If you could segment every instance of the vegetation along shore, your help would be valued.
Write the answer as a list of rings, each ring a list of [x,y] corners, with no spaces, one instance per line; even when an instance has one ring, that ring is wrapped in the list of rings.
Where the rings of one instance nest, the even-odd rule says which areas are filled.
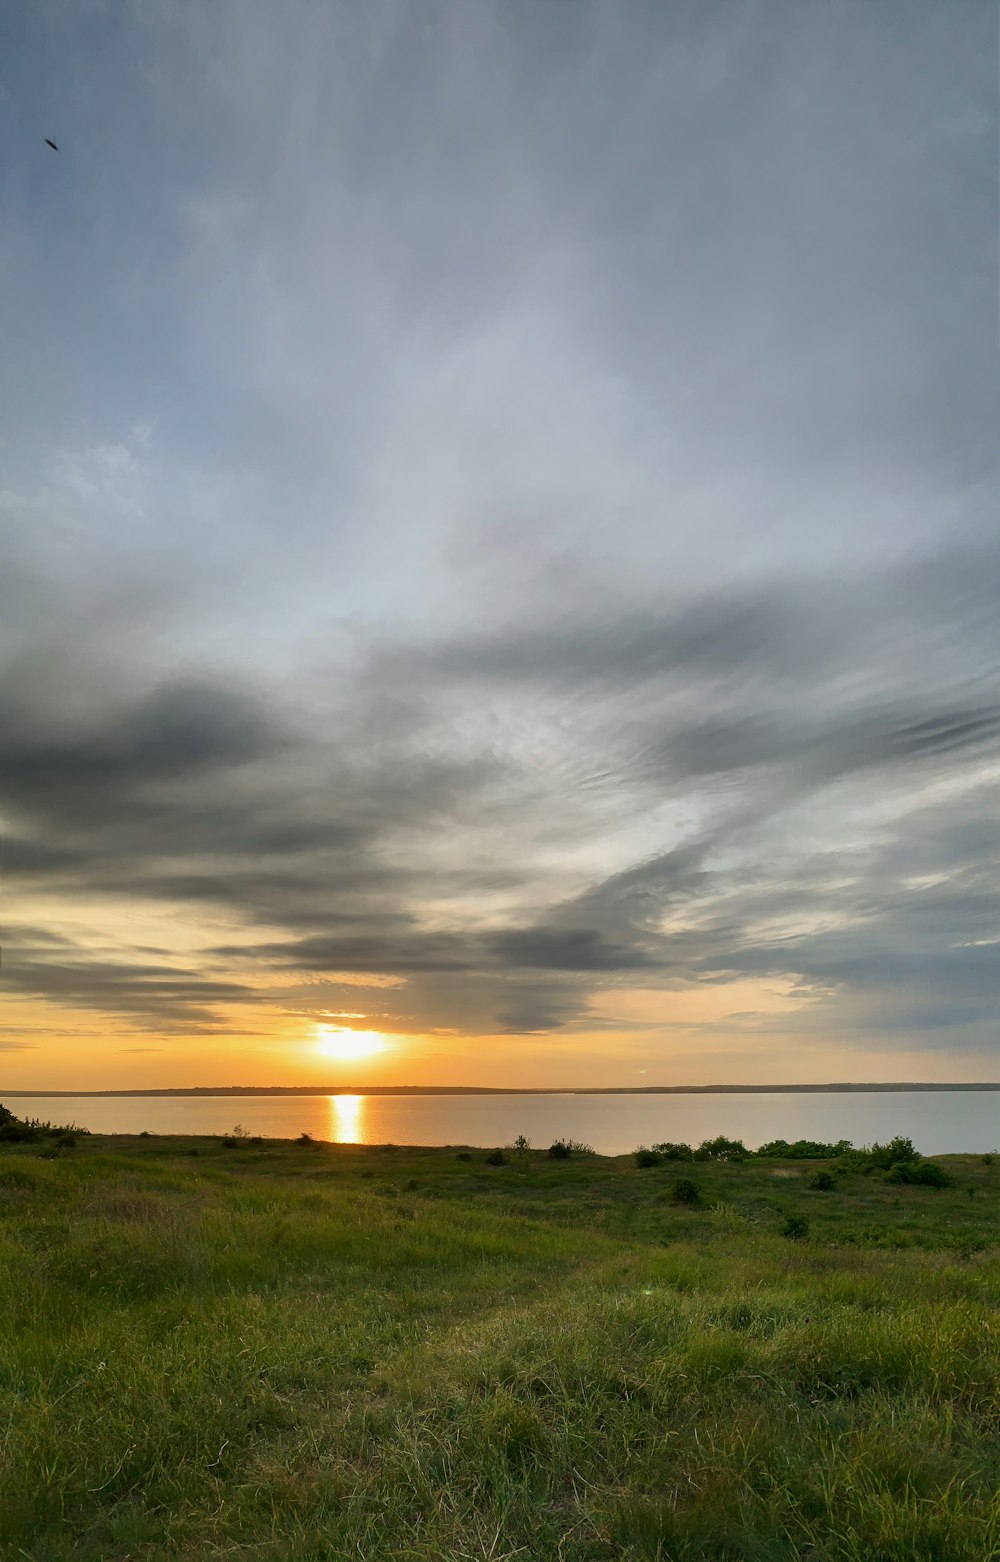
[[[0,1108],[0,1378],[3,1416],[0,1557],[44,1562],[243,1557],[263,1562],[361,1559],[562,1559],[566,1562],[983,1562],[1000,1556],[1000,1331],[997,1326],[1000,1156],[920,1157],[907,1140],[869,1148],[780,1141],[750,1155],[735,1141],[640,1147],[629,1157],[598,1157],[581,1146],[419,1149],[249,1139],[239,1128],[223,1138],[103,1137],[21,1120]]]

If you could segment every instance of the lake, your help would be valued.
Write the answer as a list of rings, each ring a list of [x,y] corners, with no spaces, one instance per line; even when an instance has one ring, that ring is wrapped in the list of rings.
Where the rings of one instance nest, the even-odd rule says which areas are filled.
[[[924,1154],[992,1151],[1000,1145],[1000,1092],[914,1092],[840,1093],[836,1094],[594,1095],[398,1096],[343,1095],[118,1097],[7,1097],[10,1107],[20,1116],[75,1123],[97,1133],[226,1134],[237,1125],[263,1137],[292,1138],[305,1131],[315,1138],[339,1143],[496,1146],[508,1144],[521,1133],[542,1149],[559,1137],[586,1142],[603,1154],[623,1154],[642,1144],[668,1140],[694,1143],[721,1134],[742,1139],[750,1149],[775,1138],[835,1141],[845,1137],[858,1146],[906,1134]]]

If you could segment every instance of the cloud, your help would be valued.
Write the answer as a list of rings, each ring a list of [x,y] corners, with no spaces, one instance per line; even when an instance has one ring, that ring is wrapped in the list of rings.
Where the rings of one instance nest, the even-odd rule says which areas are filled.
[[[208,683],[167,685],[128,705],[94,703],[89,722],[50,718],[41,704],[10,713],[2,776],[19,825],[7,844],[7,872],[37,888],[230,908],[246,924],[246,937],[210,947],[186,970],[100,960],[82,950],[56,963],[36,949],[12,982],[19,989],[156,1023],[213,1024],[221,1006],[259,1002],[254,985],[218,977],[226,962],[299,980],[404,982],[388,1022],[535,1033],[574,1023],[606,974],[665,982],[786,974],[819,990],[876,994],[884,1031],[913,1028],[920,1002],[897,997],[895,1022],[883,996],[904,983],[932,1015],[931,986],[948,988],[957,1025],[986,1021],[989,959],[949,947],[991,936],[992,894],[979,877],[996,848],[996,806],[978,768],[997,754],[998,710],[965,649],[902,682],[895,668],[897,638],[950,648],[945,625],[929,611],[923,570],[892,574],[895,617],[885,609],[885,582],[854,603],[851,644],[836,644],[836,674],[820,650],[807,654],[810,582],[790,582],[774,642],[766,643],[757,588],[729,597],[738,631],[727,642],[718,603],[686,605],[680,639],[690,650],[706,621],[711,673],[692,685],[690,654],[648,665],[649,630],[633,638],[624,602],[618,639],[587,638],[582,624],[560,640],[565,658],[544,654],[511,660],[507,630],[479,643],[478,660],[439,644],[431,654],[374,651],[333,732],[302,707],[277,715],[268,696]],[[584,831],[594,808],[617,830],[636,829],[651,806],[688,809],[687,839],[602,876]],[[575,723],[554,747],[523,746],[523,711],[550,700],[553,681],[569,695]],[[404,665],[417,696],[403,725],[380,727],[389,667]],[[917,898],[900,890],[917,841],[934,842],[936,884]],[[927,805],[914,825],[912,796],[960,778],[967,792],[960,822],[948,802]],[[609,711],[601,686],[624,679],[624,664],[655,697]],[[796,822],[821,805],[829,849],[804,849]],[[471,692],[471,724],[447,726],[456,675]],[[578,858],[574,873],[537,871],[549,841]],[[604,780],[587,785],[580,749],[600,743]],[[519,692],[512,712],[491,693],[514,669]],[[668,612],[657,645],[679,643]],[[835,849],[843,830],[856,837],[846,857]],[[285,930],[270,940],[252,936],[254,925]],[[871,786],[887,816],[869,818]],[[968,581],[960,559],[951,559],[951,578]],[[871,651],[878,638],[889,653],[880,666]],[[924,611],[922,631],[914,629],[914,599]]]
[[[386,1028],[537,1037],[591,1026],[597,992],[613,1024],[615,994],[780,977],[808,999],[772,1022],[838,1045],[986,1046],[992,1030],[1000,733],[1000,556],[995,534],[995,17],[971,10],[960,30],[932,4],[910,6],[905,23],[870,9],[581,6],[554,25],[545,7],[434,6],[418,24],[404,6],[273,8],[253,1],[204,13],[157,3],[126,9],[109,28],[27,12],[17,27],[24,72],[3,102],[11,171],[1,193],[6,487],[0,498],[0,796],[5,882],[24,928],[5,950],[6,990],[163,1034],[351,1007],[376,988]],[[45,101],[61,104],[67,153],[38,171],[29,130]]]
[[[211,978],[203,972],[165,964],[140,964],[126,959],[108,960],[91,950],[81,948],[55,961],[21,948],[6,958],[3,985],[12,995],[39,998],[72,1008],[96,1010],[144,1028],[158,1030],[214,1030],[219,1028],[219,1005],[259,1001],[259,996],[242,983]]]

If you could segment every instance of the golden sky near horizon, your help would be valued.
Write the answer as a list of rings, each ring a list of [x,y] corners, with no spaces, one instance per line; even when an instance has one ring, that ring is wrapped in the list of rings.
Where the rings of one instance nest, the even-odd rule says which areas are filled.
[[[976,1078],[977,1058],[952,1059],[949,1073],[929,1069],[926,1055],[873,1052],[845,1073],[843,1053],[829,1047],[814,1013],[821,999],[796,990],[791,983],[738,980],[670,989],[617,986],[590,995],[587,1019],[567,1034],[538,1035],[429,1033],[396,1028],[379,1009],[323,1010],[315,987],[308,988],[309,1013],[296,1013],[270,998],[266,983],[248,1031],[245,1006],[220,1007],[215,1028],[208,1031],[161,1032],[73,1006],[6,997],[2,1005],[4,1033],[0,1056],[0,1089],[115,1089],[229,1085],[446,1085],[548,1087],[608,1087],[656,1084],[826,1082],[831,1080],[948,1079],[965,1065],[967,1078]],[[373,989],[354,989],[359,1004]],[[406,988],[394,981],[396,996]]]

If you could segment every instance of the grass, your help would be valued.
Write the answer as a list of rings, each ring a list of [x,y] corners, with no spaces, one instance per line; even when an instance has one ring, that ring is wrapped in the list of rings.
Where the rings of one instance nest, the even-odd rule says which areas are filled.
[[[1000,1557],[997,1224],[1000,1166],[972,1156],[939,1157],[951,1184],[941,1189],[852,1172],[815,1187],[819,1160],[686,1165],[698,1202],[676,1201],[677,1164],[528,1151],[493,1167],[482,1150],[362,1148],[297,1143],[85,1136],[74,1145],[15,1143],[0,1148],[0,1557],[41,1562],[180,1559],[471,1559],[583,1562],[983,1562]],[[804,1222],[805,1235],[782,1236],[788,1221]]]

